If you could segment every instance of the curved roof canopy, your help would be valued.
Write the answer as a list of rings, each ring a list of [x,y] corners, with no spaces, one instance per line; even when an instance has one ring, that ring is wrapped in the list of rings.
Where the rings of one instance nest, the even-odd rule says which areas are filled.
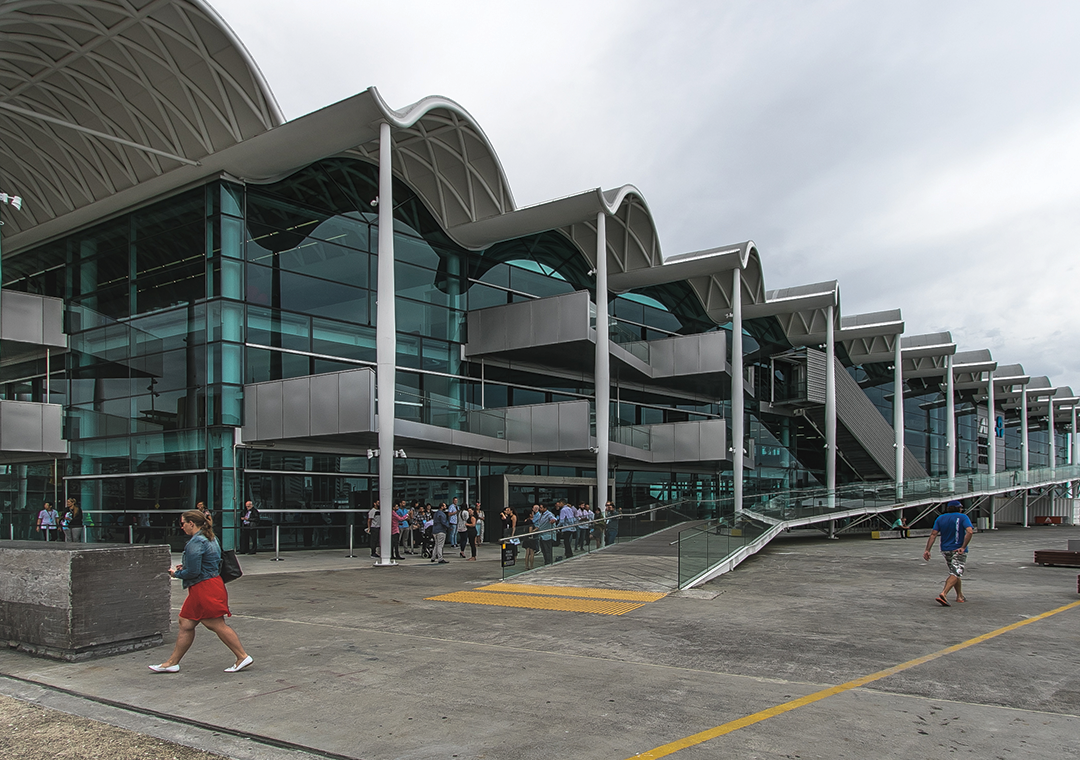
[[[219,16],[200,0],[24,0],[0,3],[0,159],[5,187],[27,199],[22,213],[10,217],[9,235],[47,222],[248,139],[283,122],[279,108],[253,61]]]

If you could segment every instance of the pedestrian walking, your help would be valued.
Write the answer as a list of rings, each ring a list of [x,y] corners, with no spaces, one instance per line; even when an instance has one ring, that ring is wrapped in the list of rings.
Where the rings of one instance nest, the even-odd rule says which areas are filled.
[[[923,555],[924,561],[929,561],[931,548],[939,535],[941,539],[940,549],[948,568],[949,573],[942,592],[934,600],[942,606],[950,606],[947,596],[950,590],[955,590],[955,598],[957,602],[962,603],[967,601],[962,592],[961,583],[968,554],[967,548],[974,533],[974,528],[969,518],[962,511],[961,501],[949,501],[946,507],[947,512],[939,516],[935,521]]]
[[[193,643],[199,622],[216,634],[235,656],[235,662],[224,670],[230,673],[242,671],[253,663],[253,659],[244,649],[236,632],[223,619],[231,614],[228,605],[228,594],[220,575],[221,550],[213,530],[212,523],[200,510],[190,510],[181,514],[180,527],[189,538],[184,549],[182,563],[169,570],[170,577],[181,579],[188,593],[179,615],[180,628],[175,646],[169,658],[160,664],[147,666],[155,673],[174,673],[179,671],[182,659]]]

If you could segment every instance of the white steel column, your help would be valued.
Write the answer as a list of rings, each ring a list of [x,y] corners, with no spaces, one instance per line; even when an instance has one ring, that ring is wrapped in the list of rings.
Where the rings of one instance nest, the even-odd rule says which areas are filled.
[[[1054,415],[1053,396],[1048,396],[1048,426],[1049,448],[1049,467],[1052,471],[1056,469],[1056,449],[1055,434]]]
[[[607,280],[608,276],[606,240],[606,214],[602,211],[597,214],[596,273],[596,333],[594,378],[597,457],[596,463],[597,483],[596,505],[603,509],[608,497],[608,470],[610,419],[609,313]]]
[[[380,452],[378,459],[380,512],[380,557],[376,564],[383,566],[394,565],[391,552],[391,512],[393,504],[394,428],[395,422],[396,372],[395,254],[394,250],[391,139],[391,127],[384,121],[380,126],[378,219],[377,336],[378,439]]]
[[[743,508],[743,460],[744,414],[742,316],[741,293],[741,271],[738,267],[733,269],[732,294],[732,325],[731,412],[733,485],[734,507],[736,512],[741,512]]]
[[[987,399],[988,419],[988,461],[989,487],[996,488],[996,423],[994,373],[991,369],[988,373],[988,395]],[[989,518],[989,526],[991,530],[996,530],[996,497],[992,495],[988,498]]]
[[[833,323],[834,315],[834,305],[830,304],[827,309],[826,340],[826,393],[825,410],[826,444],[826,482],[828,503],[829,507],[835,507],[836,469],[836,419],[835,396],[835,347]]]
[[[901,347],[901,338],[898,333],[895,338],[894,355],[894,393],[893,416],[895,459],[895,470],[896,498],[899,500],[903,498],[905,436],[905,426],[903,402],[903,381]]]
[[[1021,394],[1021,466],[1022,476],[1025,483],[1027,480],[1027,473],[1029,468],[1028,447],[1028,412],[1027,393],[1026,389],[1022,389]]]
[[[947,474],[949,491],[953,490],[956,471],[956,458],[957,460],[954,387],[953,364],[953,355],[946,355],[946,434]]]
[[[1072,460],[1069,464],[1076,464],[1080,463],[1080,440],[1077,439],[1077,406],[1075,403],[1072,407]]]
[[[989,432],[988,439],[988,472],[991,477],[991,485],[994,485],[993,481],[996,474],[996,422],[995,399],[994,374],[992,370],[988,372],[988,394],[987,401]]]

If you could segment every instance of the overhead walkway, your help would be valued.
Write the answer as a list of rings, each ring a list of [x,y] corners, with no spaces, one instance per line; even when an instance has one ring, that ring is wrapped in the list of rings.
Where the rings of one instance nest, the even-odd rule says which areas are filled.
[[[693,588],[734,569],[737,565],[763,548],[777,535],[787,529],[822,523],[838,523],[866,516],[908,508],[929,507],[951,500],[979,501],[984,498],[1035,490],[1080,480],[1080,466],[1070,465],[1056,468],[963,476],[905,481],[899,490],[894,483],[862,484],[838,489],[833,493],[820,489],[785,492],[763,502],[709,521],[701,526],[681,531],[679,535],[679,589]]]

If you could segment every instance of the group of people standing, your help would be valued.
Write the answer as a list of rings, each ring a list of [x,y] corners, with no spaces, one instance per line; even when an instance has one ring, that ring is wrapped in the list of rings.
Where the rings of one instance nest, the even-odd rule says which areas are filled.
[[[44,502],[43,507],[37,516],[36,529],[46,541],[65,541],[79,543],[83,541],[84,533],[84,523],[82,511],[75,498],[68,498],[63,516],[49,501]]]
[[[536,551],[541,552],[545,566],[555,561],[553,548],[557,537],[562,541],[564,555],[558,559],[573,557],[575,548],[578,552],[590,549],[590,542],[594,543],[596,549],[615,543],[617,539],[620,513],[611,501],[606,502],[604,510],[581,503],[577,507],[560,499],[554,506],[554,510],[547,505],[535,504],[522,527],[520,545],[525,550],[524,569],[533,569]],[[517,515],[507,506],[502,515],[503,538],[519,534]]]
[[[390,512],[391,558],[397,560],[404,560],[403,554],[421,554],[437,563],[446,563],[443,553],[447,544],[457,547],[462,558],[466,558],[465,551],[468,546],[471,556],[466,559],[475,561],[478,546],[483,543],[485,515],[479,500],[471,507],[460,505],[456,496],[450,503],[442,502],[437,508],[428,503],[399,501]],[[381,505],[377,499],[368,514],[367,529],[372,557],[380,557],[380,536],[383,529]]]

